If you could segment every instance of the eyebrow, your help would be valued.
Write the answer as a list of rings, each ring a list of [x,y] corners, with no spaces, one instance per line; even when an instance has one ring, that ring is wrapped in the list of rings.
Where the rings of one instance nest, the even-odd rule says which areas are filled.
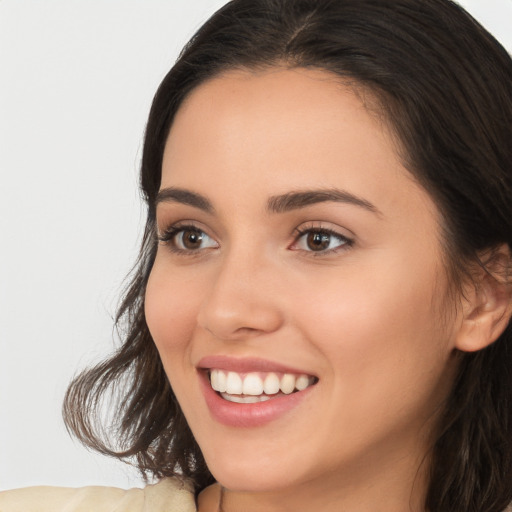
[[[282,213],[303,208],[312,205],[324,202],[335,202],[355,205],[382,216],[380,211],[370,202],[347,191],[333,188],[328,189],[322,189],[298,191],[290,192],[285,194],[269,197],[267,204],[267,210],[273,213]],[[156,196],[155,205],[164,202],[176,202],[194,207],[212,214],[215,210],[211,202],[207,197],[189,190],[173,187],[169,187],[160,190]]]
[[[347,191],[343,190],[329,188],[325,189],[298,191],[276,196],[269,198],[267,206],[268,210],[275,213],[282,213],[288,211],[304,208],[311,205],[326,202],[334,202],[350,204],[360,207],[377,214],[382,215],[380,211],[370,202]]]
[[[197,193],[184,189],[169,187],[160,190],[157,195],[155,201],[155,206],[163,202],[176,202],[194,207],[209,213],[213,213],[214,209],[212,203],[205,197]]]

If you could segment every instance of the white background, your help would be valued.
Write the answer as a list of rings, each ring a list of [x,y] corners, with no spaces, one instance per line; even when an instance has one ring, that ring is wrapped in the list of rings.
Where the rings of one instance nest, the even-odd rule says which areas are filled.
[[[137,176],[144,125],[154,90],[174,61],[180,48],[212,12],[224,4],[226,0],[0,0],[0,489],[39,484],[76,486],[96,484],[125,487],[142,485],[134,469],[89,452],[70,439],[63,426],[60,414],[62,396],[71,377],[86,364],[98,360],[113,348],[112,319],[123,280],[135,258],[143,219],[137,187]],[[512,52],[512,0],[466,0],[461,2]]]

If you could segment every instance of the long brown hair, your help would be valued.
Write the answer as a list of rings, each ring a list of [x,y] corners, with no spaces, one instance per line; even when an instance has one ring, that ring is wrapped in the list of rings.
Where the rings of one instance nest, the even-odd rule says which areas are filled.
[[[125,342],[108,360],[78,376],[69,386],[64,405],[64,415],[68,428],[87,445],[106,454],[134,462],[144,474],[157,477],[181,475],[192,479],[198,491],[213,480],[173,393],[148,330],[144,314],[145,287],[156,253],[155,198],[160,185],[163,148],[174,117],[186,95],[200,84],[226,70],[237,68],[256,69],[275,65],[324,69],[373,94],[401,144],[403,163],[434,199],[444,218],[444,238],[449,269],[456,280],[479,251],[505,243],[512,247],[512,60],[502,46],[459,6],[449,0],[234,0],[218,11],[192,38],[156,92],[147,124],[141,170],[141,186],[147,206],[147,221],[140,254],[116,320]],[[481,352],[462,354],[458,377],[445,408],[432,451],[431,474],[425,507],[433,512],[501,512],[512,499],[512,343],[510,326],[494,344]]]

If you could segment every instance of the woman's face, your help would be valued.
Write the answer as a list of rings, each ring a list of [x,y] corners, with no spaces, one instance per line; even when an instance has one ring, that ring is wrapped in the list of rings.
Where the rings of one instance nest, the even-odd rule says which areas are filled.
[[[159,246],[145,296],[147,322],[175,394],[214,476],[229,489],[263,491],[328,481],[331,476],[338,482],[365,482],[370,485],[373,477],[394,479],[398,470],[412,479],[426,449],[431,423],[452,382],[454,339],[459,318],[446,299],[449,284],[443,266],[438,211],[428,195],[402,166],[385,123],[366,109],[359,96],[324,71],[274,69],[259,73],[231,72],[203,84],[192,92],[177,114],[165,147],[157,216]]]

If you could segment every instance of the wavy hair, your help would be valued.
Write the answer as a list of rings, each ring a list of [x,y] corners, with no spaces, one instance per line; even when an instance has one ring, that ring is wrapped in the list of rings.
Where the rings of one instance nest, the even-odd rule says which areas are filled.
[[[145,476],[159,477],[180,475],[192,479],[198,491],[214,481],[176,400],[147,327],[144,312],[144,292],[156,253],[155,198],[160,185],[163,150],[174,116],[191,90],[223,72],[234,69],[256,70],[273,66],[324,69],[358,89],[370,93],[398,140],[404,165],[433,198],[443,216],[447,266],[455,283],[481,251],[505,244],[512,248],[512,60],[504,48],[462,8],[450,0],[233,0],[211,17],[191,39],[159,87],[152,105],[145,133],[140,181],[147,208],[147,220],[140,253],[116,320],[124,342],[109,359],[77,376],[65,396],[64,415],[68,429],[90,448],[135,464]],[[461,354],[458,375],[439,422],[431,454],[426,509],[435,512],[501,512],[512,499],[512,344],[510,326],[493,345],[479,352]]]

